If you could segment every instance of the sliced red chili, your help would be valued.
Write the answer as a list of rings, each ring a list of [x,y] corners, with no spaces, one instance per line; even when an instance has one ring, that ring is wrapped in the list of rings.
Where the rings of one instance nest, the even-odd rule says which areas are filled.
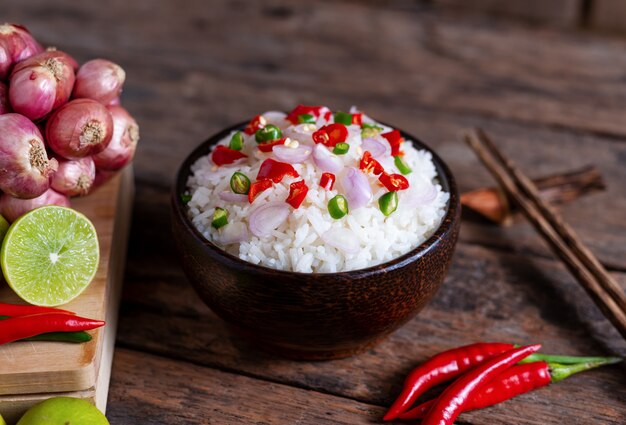
[[[383,172],[379,177],[379,181],[390,191],[397,191],[407,189],[409,186],[409,182],[405,177],[400,174],[388,174]]]
[[[265,123],[265,119],[260,115],[257,115],[247,124],[244,130],[245,134],[251,135],[255,134],[259,129],[264,127]]]
[[[331,173],[323,173],[320,179],[320,186],[327,190],[331,191],[333,187],[336,179],[335,175]]]
[[[271,180],[260,180],[252,183],[249,189],[248,196],[249,203],[253,203],[254,200],[257,196],[259,194],[265,190],[269,189],[273,184]]]
[[[333,123],[325,126],[314,132],[312,136],[314,143],[321,143],[326,146],[333,147],[339,143],[345,142],[348,136],[348,131],[346,126],[342,124],[337,123]]]
[[[286,201],[288,203],[295,209],[299,208],[306,196],[309,190],[304,180],[300,180],[290,184],[290,191]]]
[[[257,177],[257,180],[270,180],[278,184],[285,176],[290,176],[296,178],[300,176],[296,171],[293,166],[287,163],[276,161],[270,158],[264,160],[260,167]]]
[[[298,116],[306,114],[312,115],[316,117],[316,118],[320,116],[325,108],[324,106],[316,106],[298,105],[287,115],[286,120],[290,121],[292,124],[297,125],[298,123]]]
[[[283,138],[272,141],[258,144],[257,146],[260,151],[268,153],[268,152],[272,152],[272,148],[277,145],[284,145],[286,141],[286,138]]]
[[[384,169],[378,161],[374,159],[369,151],[365,151],[359,165],[360,170],[366,173],[373,173],[374,175],[378,175],[384,173]]]
[[[222,145],[218,145],[214,150],[211,157],[213,162],[218,166],[232,163],[240,159],[248,156],[239,151],[228,148]]]
[[[391,155],[394,156],[402,155],[402,152],[400,150],[401,145],[404,141],[404,140],[401,134],[398,130],[394,130],[380,135],[385,138],[389,143],[391,147]]]
[[[352,114],[352,124],[355,124],[361,126],[362,124],[362,116],[363,114],[359,112]]]

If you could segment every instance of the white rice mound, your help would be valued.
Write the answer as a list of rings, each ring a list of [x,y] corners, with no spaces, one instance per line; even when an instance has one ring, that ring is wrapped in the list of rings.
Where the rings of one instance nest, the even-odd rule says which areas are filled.
[[[301,164],[292,164],[301,177],[295,179],[288,176],[283,181],[260,193],[253,203],[227,203],[219,197],[220,192],[230,192],[230,178],[235,171],[243,172],[254,182],[261,163],[267,158],[278,159],[272,154],[258,151],[254,136],[244,135],[244,147],[242,151],[249,157],[235,163],[218,167],[211,161],[210,154],[197,160],[191,167],[192,173],[188,181],[188,194],[192,196],[188,204],[188,216],[205,238],[245,261],[275,269],[308,273],[329,273],[361,269],[387,262],[402,255],[415,248],[431,236],[439,226],[446,212],[449,196],[437,182],[437,175],[430,151],[416,149],[408,139],[403,144],[404,160],[413,171],[406,176],[410,184],[410,188],[398,192],[398,208],[386,218],[378,207],[378,199],[387,192],[374,175],[366,175],[372,186],[373,197],[369,204],[357,209],[350,209],[348,214],[340,219],[332,219],[326,205],[336,194],[344,194],[340,183],[342,175],[338,175],[333,190],[329,191],[318,185],[323,172],[315,165],[312,156]],[[285,202],[291,182],[305,179],[309,191],[304,201],[297,210],[289,206],[290,214],[268,237],[260,238],[248,231],[248,216],[257,208],[269,202]],[[296,140],[301,144],[314,145],[311,136],[315,129],[332,122],[319,117],[315,126],[303,124],[294,126],[284,119],[285,113],[267,111],[264,116],[268,122],[281,128],[284,135]],[[339,156],[345,163],[344,173],[350,166],[358,168],[363,152],[361,145],[361,128],[356,125],[349,125],[349,153]],[[229,212],[227,225],[218,230],[210,226],[216,206],[223,208]],[[400,173],[388,151],[388,155],[378,158],[387,173]],[[241,233],[242,229],[247,234],[245,242],[226,243],[234,231]],[[228,146],[231,134],[218,143]],[[375,123],[364,115],[363,122]],[[392,129],[382,125],[387,132]]]

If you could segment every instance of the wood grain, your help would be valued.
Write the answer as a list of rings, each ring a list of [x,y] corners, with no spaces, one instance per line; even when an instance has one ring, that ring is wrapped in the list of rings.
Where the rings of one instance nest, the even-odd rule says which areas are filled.
[[[196,424],[312,424],[326,425],[335,424],[374,424],[383,413],[383,409],[379,407],[274,383],[198,366],[188,363],[183,363],[120,348],[116,353],[115,362],[116,368],[112,378],[112,392],[111,407],[108,417],[112,425],[134,423],[145,425],[157,425],[173,423]]]
[[[581,22],[582,0],[554,0],[550,1],[540,0],[510,0],[506,1],[492,0],[434,0],[434,3],[438,5],[483,14],[520,19],[537,24],[550,25],[565,28],[572,28],[577,26]]]
[[[626,33],[626,3],[620,0],[593,0],[591,8],[591,12],[589,22],[590,27],[597,30],[617,32],[622,33]]]

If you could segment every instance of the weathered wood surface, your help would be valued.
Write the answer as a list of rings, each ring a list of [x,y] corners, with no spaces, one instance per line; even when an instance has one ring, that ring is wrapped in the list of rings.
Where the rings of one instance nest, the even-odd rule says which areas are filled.
[[[328,412],[336,423],[375,423],[400,386],[404,375],[413,365],[439,350],[472,341],[502,339],[520,343],[542,341],[550,352],[626,355],[626,344],[523,221],[505,230],[479,223],[463,222],[461,241],[449,278],[423,313],[372,351],[351,359],[325,363],[294,363],[260,353],[228,333],[221,322],[198,300],[179,268],[169,234],[169,188],[177,167],[189,150],[217,130],[263,110],[291,108],[295,103],[323,103],[341,109],[357,104],[372,115],[412,132],[434,147],[451,166],[463,190],[494,184],[459,137],[460,129],[478,125],[487,129],[531,177],[593,164],[602,169],[609,189],[562,208],[564,216],[605,263],[613,268],[620,283],[626,288],[626,142],[625,42],[583,33],[566,33],[436,12],[420,3],[397,0],[370,2],[313,0],[306,2],[185,1],[109,1],[105,7],[97,2],[14,0],[0,3],[3,19],[27,24],[40,39],[75,54],[80,61],[103,56],[123,64],[128,76],[123,102],[141,123],[142,137],[136,162],[137,192],[120,327],[109,409],[112,424],[189,423],[322,423]],[[463,415],[462,422],[475,424],[620,424],[626,422],[625,366],[616,366],[590,373],[484,411]]]
[[[626,33],[626,2],[619,0],[593,0],[591,6],[589,22],[590,27],[597,30],[618,32],[622,34]]]

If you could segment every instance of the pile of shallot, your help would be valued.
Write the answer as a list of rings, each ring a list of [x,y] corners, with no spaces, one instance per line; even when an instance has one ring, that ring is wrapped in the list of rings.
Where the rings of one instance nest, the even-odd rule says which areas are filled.
[[[120,105],[120,95],[125,78],[125,71],[116,64],[104,59],[91,60],[81,66],[68,54],[52,48],[44,49],[23,26],[12,24],[0,25],[0,191],[0,214],[8,220],[13,221],[26,212],[44,205],[70,206],[69,197],[87,195],[132,160],[139,136],[136,120]]]

